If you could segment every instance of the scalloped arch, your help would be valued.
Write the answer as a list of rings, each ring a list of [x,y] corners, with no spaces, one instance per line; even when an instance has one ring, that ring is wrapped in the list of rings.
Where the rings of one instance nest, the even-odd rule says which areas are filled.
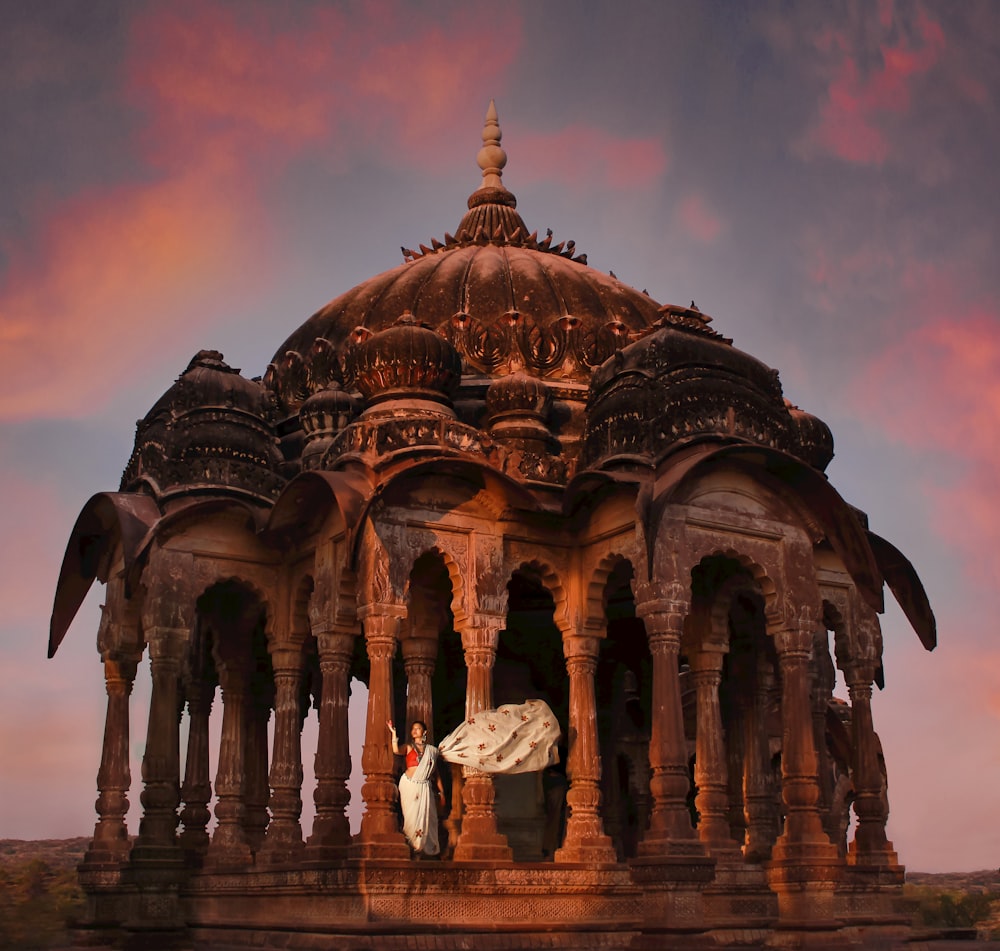
[[[442,547],[435,545],[414,554],[410,563],[407,578],[405,597],[408,608],[410,604],[411,594],[412,575],[416,562],[425,555],[432,554],[439,558],[445,569],[451,582],[452,594],[450,606],[454,620],[454,627],[457,632],[468,620],[468,614],[465,608],[465,585],[463,572],[452,554]]]

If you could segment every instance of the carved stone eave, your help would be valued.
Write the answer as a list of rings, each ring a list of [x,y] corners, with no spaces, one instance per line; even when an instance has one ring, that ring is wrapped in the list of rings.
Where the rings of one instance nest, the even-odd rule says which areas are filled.
[[[674,496],[683,481],[693,474],[694,470],[708,464],[727,460],[760,467],[776,478],[789,490],[797,494],[812,513],[833,548],[856,583],[865,602],[880,614],[884,609],[883,576],[864,527],[848,504],[821,473],[790,454],[771,448],[746,444],[720,445],[712,441],[688,446],[664,459],[658,471],[651,499],[654,514],[659,512]]]
[[[154,538],[161,544],[171,537],[184,531],[189,524],[223,513],[229,513],[244,523],[247,531],[254,534],[260,532],[266,523],[270,507],[247,499],[230,497],[223,494],[207,493],[191,496],[168,508],[143,540],[143,552],[151,545]]]
[[[654,471],[647,461],[636,459],[636,464],[625,468],[590,468],[577,473],[567,486],[563,498],[563,514],[571,515],[579,512],[592,503],[594,497],[622,490],[631,490],[638,493],[643,486],[653,484]]]
[[[315,534],[326,520],[332,508],[338,509],[349,539],[363,520],[363,514],[375,491],[377,479],[373,471],[359,467],[335,471],[319,470],[301,473],[288,484],[275,503],[263,532],[266,542],[280,548]]]
[[[144,537],[161,516],[160,509],[152,498],[145,495],[106,492],[93,495],[81,510],[70,536],[61,566],[50,623],[48,657],[53,656],[82,604],[94,580],[107,581],[107,560],[116,545],[120,542],[125,566],[126,597],[131,595],[131,581],[134,566],[142,554]]]
[[[867,531],[867,537],[879,567],[889,587],[925,649],[931,652],[937,645],[936,620],[924,587],[912,564],[896,547],[873,532]]]
[[[351,563],[352,567],[357,565],[359,547],[364,534],[360,529],[369,517],[369,513],[403,480],[423,480],[429,476],[456,475],[462,478],[472,478],[480,482],[495,498],[506,500],[506,506],[496,516],[498,521],[504,518],[506,512],[518,511],[544,515],[560,513],[560,501],[558,497],[547,499],[532,491],[524,485],[480,461],[451,457],[438,457],[380,472],[378,488],[365,502],[362,510],[358,512],[353,538]]]

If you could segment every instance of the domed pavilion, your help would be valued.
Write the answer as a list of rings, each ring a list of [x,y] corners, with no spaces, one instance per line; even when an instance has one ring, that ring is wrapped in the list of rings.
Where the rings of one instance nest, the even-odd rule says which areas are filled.
[[[591,266],[574,245],[528,229],[501,177],[507,160],[492,103],[477,158],[483,177],[454,233],[404,253],[404,263],[340,295],[287,336],[261,378],[248,379],[213,351],[201,351],[141,421],[119,490],[93,496],[74,525],[55,594],[48,653],[54,654],[95,578],[106,587],[97,641],[108,697],[94,836],[81,868],[91,939],[135,946],[404,948],[437,947],[653,948],[782,941],[881,939],[906,927],[902,868],[887,834],[886,768],[871,712],[872,685],[882,686],[882,588],[888,584],[927,649],[935,647],[935,620],[914,569],[826,479],[834,442],[826,424],[785,400],[777,372],[732,345],[697,307],[663,305]],[[442,854],[434,861],[414,859],[401,831],[389,721],[425,721],[435,739],[482,711],[531,699],[545,700],[561,725],[561,765],[513,776],[442,764],[447,801],[439,816]],[[138,837],[127,835],[130,739],[145,736]],[[151,681],[148,716],[130,723],[129,699],[138,670]],[[351,733],[351,684],[367,686],[366,726]],[[353,835],[347,807],[361,798],[364,813]],[[832,696],[839,670],[850,701]],[[314,804],[311,825],[301,822],[304,799]],[[359,761],[364,784],[349,781]]]

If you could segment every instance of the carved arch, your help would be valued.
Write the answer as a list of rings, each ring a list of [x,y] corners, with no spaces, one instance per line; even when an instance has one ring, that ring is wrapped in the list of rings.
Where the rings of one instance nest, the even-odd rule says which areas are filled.
[[[584,627],[589,630],[599,630],[603,628],[605,617],[605,599],[608,580],[619,565],[626,563],[635,573],[635,568],[632,558],[622,552],[611,552],[602,557],[593,571],[586,589],[585,602],[583,606],[583,617]]]
[[[779,591],[780,586],[775,579],[781,580],[780,566],[775,566],[770,570],[752,557],[733,548],[724,549],[710,544],[692,553],[690,558],[678,567],[678,577],[688,579],[688,590],[690,590],[690,579],[695,568],[708,558],[721,557],[738,563],[757,586],[765,604],[765,616],[769,633],[784,620]]]
[[[466,609],[464,573],[454,556],[446,547],[435,545],[415,553],[408,567],[405,595],[406,603],[409,609],[412,595],[411,589],[412,579],[412,573],[417,560],[427,554],[432,554],[439,557],[450,579],[452,590],[452,598],[450,606],[454,620],[454,626],[456,631],[462,630],[469,619]]]
[[[572,628],[568,595],[554,567],[545,561],[536,558],[520,562],[509,574],[519,571],[535,577],[551,596],[554,604],[553,621],[563,637],[574,632]]]

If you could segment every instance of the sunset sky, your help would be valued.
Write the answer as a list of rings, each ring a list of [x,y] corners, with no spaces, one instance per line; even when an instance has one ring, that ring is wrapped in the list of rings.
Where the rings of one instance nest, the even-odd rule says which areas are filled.
[[[54,659],[45,660],[49,616],[61,558],[76,516],[91,494],[117,489],[139,419],[201,348],[216,349],[248,376],[259,376],[288,334],[328,300],[402,261],[400,250],[454,232],[481,174],[475,162],[486,106],[495,97],[509,161],[503,175],[529,228],[574,240],[591,264],[666,303],[696,303],[736,345],[780,370],[786,397],[831,425],[837,450],[827,475],[846,499],[868,513],[872,529],[906,552],[921,575],[938,618],[939,647],[927,654],[887,593],[884,690],[873,698],[874,715],[889,767],[890,839],[911,871],[966,871],[1000,866],[1000,365],[1000,2],[949,2],[440,2],[137,2],[0,0],[0,532],[0,837],[58,837],[91,833],[105,707],[103,677],[95,641],[102,590],[96,586]],[[149,670],[143,667],[134,694],[132,828],[137,821]]]

